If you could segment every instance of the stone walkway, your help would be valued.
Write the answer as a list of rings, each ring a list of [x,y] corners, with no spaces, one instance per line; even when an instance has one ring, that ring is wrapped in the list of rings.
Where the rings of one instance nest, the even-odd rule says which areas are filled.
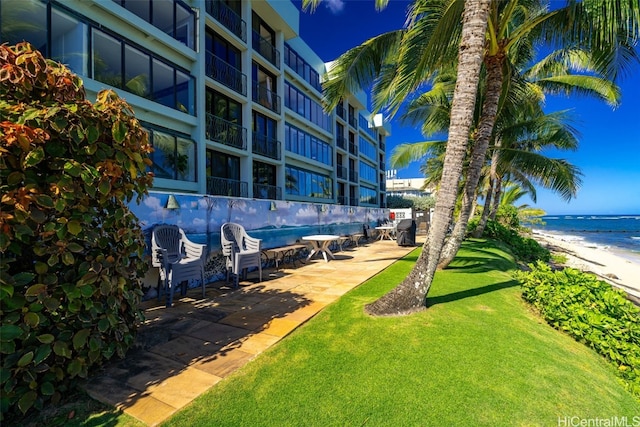
[[[239,290],[230,288],[224,283],[218,282],[207,285],[206,298],[201,299],[201,288],[191,289],[185,298],[175,296],[173,307],[167,308],[155,299],[143,303],[146,320],[139,330],[136,344],[123,360],[115,361],[86,383],[85,389],[93,398],[112,405],[151,426],[162,422],[220,381],[234,372],[312,317],[326,306],[408,253],[415,248],[398,246],[395,241],[383,240],[335,253],[336,259],[327,263],[317,258],[296,267],[288,264],[276,271],[272,269],[263,270],[263,281],[259,282],[257,272],[249,274],[247,280],[241,281]],[[422,244],[425,236],[417,236],[418,244]]]

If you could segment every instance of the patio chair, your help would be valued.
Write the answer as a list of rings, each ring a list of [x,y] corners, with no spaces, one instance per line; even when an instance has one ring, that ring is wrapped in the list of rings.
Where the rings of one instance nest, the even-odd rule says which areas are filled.
[[[193,280],[201,280],[203,297],[205,297],[205,291],[204,268],[206,252],[206,245],[194,243],[187,238],[184,232],[180,227],[173,225],[159,225],[154,228],[152,234],[152,266],[159,268],[159,288],[160,282],[164,282],[164,292],[166,296],[166,306],[171,307],[175,289],[179,284]],[[182,295],[186,295],[186,287],[182,287]],[[160,300],[160,291],[157,296]]]
[[[260,282],[262,279],[261,240],[249,236],[243,226],[235,223],[226,223],[221,226],[221,241],[223,254],[226,258],[227,280],[228,283],[230,273],[234,275],[234,284],[236,288],[239,286],[239,277],[241,273],[246,277],[246,272],[249,267],[258,267]]]

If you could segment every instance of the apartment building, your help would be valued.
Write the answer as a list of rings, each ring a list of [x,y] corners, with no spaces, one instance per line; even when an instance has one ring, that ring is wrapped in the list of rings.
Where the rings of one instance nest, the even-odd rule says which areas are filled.
[[[83,78],[90,100],[103,88],[113,88],[130,104],[147,131],[155,150],[153,154],[154,190],[223,196],[378,207],[385,207],[385,140],[390,134],[389,126],[369,113],[365,93],[350,94],[330,113],[323,112],[321,80],[329,64],[325,64],[299,36],[299,13],[294,4],[286,0],[1,0],[0,5],[0,41],[13,44],[26,39],[46,56],[61,62]]]

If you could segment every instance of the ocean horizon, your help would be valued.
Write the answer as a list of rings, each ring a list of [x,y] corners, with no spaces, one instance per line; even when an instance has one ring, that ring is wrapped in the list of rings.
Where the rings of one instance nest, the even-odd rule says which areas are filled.
[[[540,217],[544,223],[531,225],[533,231],[540,234],[545,234],[581,245],[595,248],[614,253],[636,263],[640,264],[640,215],[628,214],[630,215],[547,215]]]

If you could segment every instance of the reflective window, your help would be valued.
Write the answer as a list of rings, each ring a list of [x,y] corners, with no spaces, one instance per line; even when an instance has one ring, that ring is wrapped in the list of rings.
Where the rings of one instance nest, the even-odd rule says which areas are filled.
[[[167,34],[173,37],[174,33],[173,0],[153,0],[152,5],[152,19],[151,23],[158,28]]]
[[[159,103],[169,107],[174,108],[174,101],[175,97],[174,92],[174,70],[163,62],[153,59],[152,63],[153,71],[153,91],[151,95],[151,99]]]
[[[88,26],[77,19],[52,8],[51,21],[51,48],[50,57],[55,60],[66,65],[75,73],[81,75],[88,75],[87,67],[88,63],[85,59],[85,52],[88,52]]]
[[[154,149],[151,158],[153,162],[151,169],[154,173],[155,177],[160,178],[179,180],[192,182],[196,182],[196,147],[194,141],[185,136],[178,136],[167,131],[163,131],[151,126],[145,126],[149,133],[149,139]]]
[[[93,61],[92,66],[94,79],[118,88],[122,88],[122,65],[121,42],[97,29],[93,29]]]
[[[149,55],[145,54],[138,50],[130,46],[125,46],[125,88],[130,92],[143,97],[149,97],[150,93],[150,59]]]
[[[285,166],[285,190],[286,194],[317,198],[322,199],[329,199],[333,198],[333,181],[329,176],[293,166]]]
[[[3,42],[7,42],[11,45],[27,40],[37,49],[47,56],[47,22],[46,5],[38,0],[0,0],[0,38]]]
[[[176,103],[173,107],[188,114],[194,114],[195,110],[194,96],[195,88],[194,78],[186,74],[176,70]]]

